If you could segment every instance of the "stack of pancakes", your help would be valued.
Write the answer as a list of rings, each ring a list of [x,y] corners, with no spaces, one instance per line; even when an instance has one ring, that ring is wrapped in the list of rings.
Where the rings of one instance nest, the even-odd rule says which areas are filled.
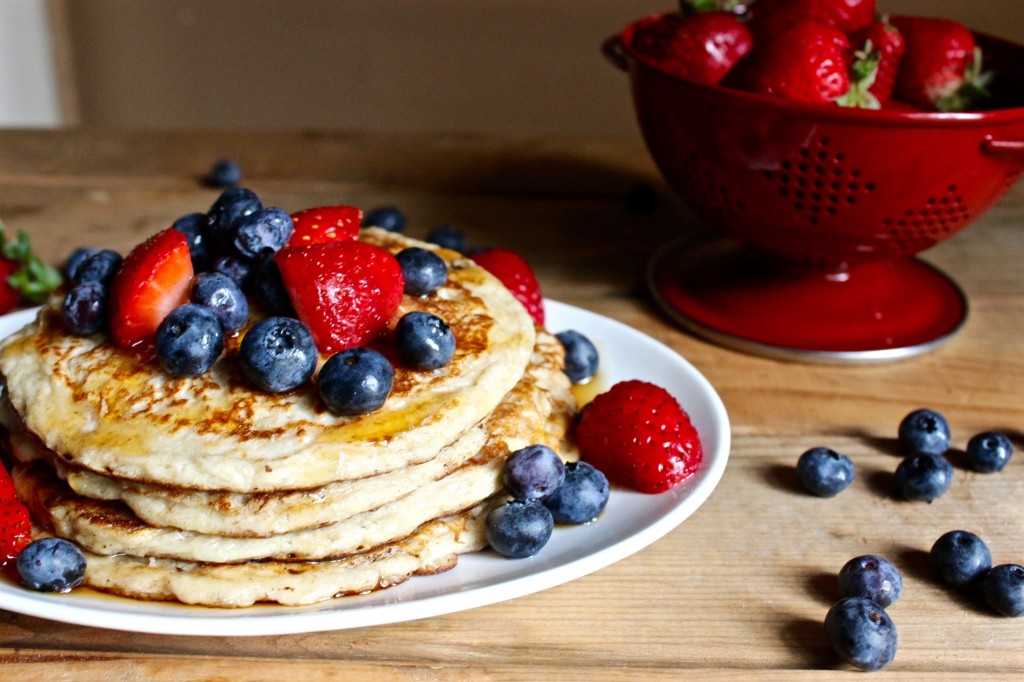
[[[322,406],[313,383],[282,395],[260,392],[246,380],[237,360],[237,337],[211,371],[196,378],[177,378],[114,347],[106,336],[76,337],[62,329],[58,298],[42,309],[37,320],[2,343],[0,361],[5,387],[1,420],[9,433],[15,486],[31,509],[35,534],[65,537],[81,547],[87,558],[86,586],[124,596],[228,607],[264,602],[303,604],[395,585],[411,575],[434,573],[454,567],[459,554],[483,548],[485,513],[502,500],[501,469],[509,452],[539,442],[573,458],[565,437],[576,407],[563,367],[563,349],[557,339],[538,327],[498,280],[456,252],[437,250],[449,266],[449,282],[426,298],[406,296],[396,317],[416,309],[440,315],[456,336],[456,355],[446,367],[431,371],[410,369],[395,359],[395,388],[381,411],[358,417],[338,417]],[[410,245],[428,246],[393,233],[369,228],[360,239],[396,252]],[[378,349],[395,358],[386,338]]]

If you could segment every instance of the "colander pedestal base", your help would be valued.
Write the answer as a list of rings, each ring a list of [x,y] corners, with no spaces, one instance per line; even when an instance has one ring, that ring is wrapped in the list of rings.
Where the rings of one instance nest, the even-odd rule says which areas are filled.
[[[809,362],[836,363],[874,362],[904,358],[932,350],[952,336],[962,326],[967,314],[967,301],[958,286],[939,270],[915,258],[868,262],[839,273],[790,267],[719,237],[675,242],[658,253],[650,263],[647,280],[655,298],[671,317],[692,332],[726,346],[755,354]]]

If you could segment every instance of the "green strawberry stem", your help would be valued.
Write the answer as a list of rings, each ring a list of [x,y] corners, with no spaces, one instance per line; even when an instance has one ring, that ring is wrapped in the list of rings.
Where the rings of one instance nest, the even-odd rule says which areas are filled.
[[[727,12],[738,13],[745,8],[745,0],[679,0],[679,15],[684,16],[707,12]]]
[[[855,59],[850,69],[850,88],[846,93],[837,99],[836,103],[840,106],[851,108],[880,109],[881,105],[877,98],[870,90],[876,80],[881,57],[881,50],[874,50],[871,40],[867,40],[863,48],[855,53]]]
[[[940,98],[936,103],[936,108],[943,112],[958,112],[970,110],[981,100],[992,97],[988,87],[993,77],[993,72],[982,72],[982,53],[980,47],[975,47],[972,59],[968,61],[963,80],[960,86],[951,94]]]
[[[58,270],[42,262],[32,251],[30,241],[26,233],[19,230],[15,240],[8,240],[2,222],[0,222],[0,255],[5,258],[18,264],[17,270],[7,278],[7,283],[18,292],[28,302],[34,304],[42,303],[50,293],[62,283],[62,278]]]

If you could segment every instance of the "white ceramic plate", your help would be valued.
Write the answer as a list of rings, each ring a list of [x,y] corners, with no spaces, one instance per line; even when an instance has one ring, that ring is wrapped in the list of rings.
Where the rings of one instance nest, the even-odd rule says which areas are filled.
[[[491,604],[543,590],[589,574],[640,550],[665,535],[693,513],[710,495],[724,472],[731,442],[727,413],[712,385],[691,365],[668,347],[618,322],[556,301],[547,301],[548,326],[554,333],[573,328],[587,335],[601,351],[600,385],[606,388],[621,380],[644,379],[665,387],[679,400],[700,433],[705,451],[703,465],[694,477],[669,492],[650,496],[614,487],[605,513],[593,523],[577,527],[557,527],[549,543],[534,557],[513,561],[489,551],[461,557],[456,569],[439,575],[414,577],[398,586],[366,595],[347,597],[305,607],[258,606],[234,610],[206,608],[128,600],[87,591],[62,595],[37,593],[0,578],[0,609],[63,622],[129,631],[187,635],[273,635],[360,627],[419,619]],[[32,320],[34,310],[0,317],[0,339]]]

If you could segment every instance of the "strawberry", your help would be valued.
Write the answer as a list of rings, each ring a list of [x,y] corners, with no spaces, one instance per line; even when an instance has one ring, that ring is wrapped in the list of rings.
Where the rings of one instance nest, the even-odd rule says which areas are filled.
[[[598,395],[583,410],[575,433],[581,458],[603,472],[611,481],[644,493],[658,493],[670,490],[698,470],[703,454],[700,439],[688,416],[676,400],[663,388],[644,381],[632,380],[616,383],[606,392]]]
[[[797,101],[813,103],[831,103],[847,92],[850,86],[849,70],[851,61],[850,45],[846,37],[836,29],[811,20],[797,20],[759,42],[749,56],[740,62],[722,83],[743,90],[776,96]]]
[[[28,510],[22,502],[17,497],[12,480],[4,466],[0,463],[0,568],[15,560],[20,553],[31,541],[31,529]]]
[[[880,108],[891,100],[897,75],[905,48],[905,42],[899,30],[885,19],[880,19],[873,22],[865,29],[851,38],[852,44],[860,47],[854,54],[855,60],[851,68],[851,89],[838,101],[841,105],[846,106],[875,109]]]
[[[986,87],[991,75],[981,73],[981,53],[970,31],[960,24],[948,19],[924,17],[893,17],[890,22],[899,29],[906,42],[906,47],[895,87],[896,96],[926,110],[965,111],[979,99],[988,96]]]
[[[505,286],[524,306],[537,325],[543,326],[545,319],[543,300],[538,281],[531,267],[519,254],[506,249],[492,248],[474,254],[473,259],[476,263],[498,278]]]
[[[23,301],[35,304],[42,303],[51,291],[61,284],[61,276],[55,268],[45,265],[32,251],[30,241],[24,232],[19,231],[16,240],[7,239],[2,223],[0,223],[0,314],[7,313]]]
[[[304,209],[291,215],[294,227],[294,231],[286,246],[287,248],[325,242],[356,240],[358,236],[363,213],[359,208],[339,205]]]
[[[646,18],[635,23],[628,43],[641,60],[672,75],[702,84],[717,85],[738,60],[749,52],[753,45],[750,32],[737,16],[728,12],[709,11],[689,14],[683,13],[669,13]]]
[[[320,353],[326,355],[368,343],[387,329],[401,302],[405,284],[401,268],[396,258],[389,251],[358,241],[336,241],[282,249],[275,256],[285,288],[300,320],[309,327]]]
[[[134,248],[125,259],[112,282],[109,309],[110,331],[115,344],[124,349],[130,349],[147,358],[152,356],[155,333],[159,325],[172,310],[187,301],[194,273],[186,236],[173,228],[167,228]]]
[[[862,30],[875,20],[876,8],[876,0],[758,0],[753,6],[750,27],[757,40],[767,37],[795,21],[802,20],[810,20],[830,26],[848,36]]]

